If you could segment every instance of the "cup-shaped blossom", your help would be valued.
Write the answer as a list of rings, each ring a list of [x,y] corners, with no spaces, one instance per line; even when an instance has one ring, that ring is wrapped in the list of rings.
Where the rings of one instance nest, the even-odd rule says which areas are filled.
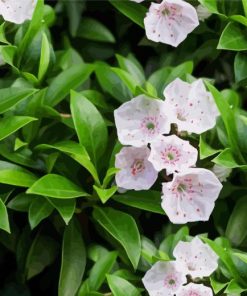
[[[143,95],[141,95],[123,104],[117,109],[114,112],[115,121],[119,140],[123,145],[131,145],[136,147],[140,147],[149,143],[154,140],[157,136],[161,134],[165,134],[170,132],[170,123],[167,118],[166,114],[165,105],[164,101],[157,99],[152,99],[147,97]]]
[[[18,24],[20,24],[27,20],[31,20],[36,4],[37,4],[37,0],[7,0],[3,1],[4,0],[0,1],[0,14],[3,16],[4,20]]]
[[[212,289],[208,287],[203,285],[204,284],[199,284],[189,283],[188,285],[181,287],[181,289],[177,292],[176,296],[213,296],[213,294]]]
[[[173,254],[178,264],[178,270],[192,276],[192,278],[203,277],[208,277],[217,269],[218,265],[218,257],[216,253],[206,244],[202,242],[200,238],[196,237],[190,242],[186,242],[180,241],[173,250]]]
[[[193,133],[200,134],[214,127],[216,123],[216,119],[219,114],[217,107],[213,98],[212,94],[206,90],[205,86],[202,79],[199,79],[190,84],[181,80],[182,79],[177,78],[166,87],[164,91],[165,101],[167,111],[172,122],[176,123],[179,131],[185,131]]]
[[[200,168],[188,168],[182,172],[174,174],[172,182],[163,183],[162,192],[163,190],[162,202],[161,206],[165,211],[171,222],[177,224],[181,224],[189,222],[202,221],[207,221],[211,214],[215,205],[215,200],[217,199],[222,188],[222,185],[214,173],[209,170]]]
[[[196,149],[187,141],[181,139],[175,135],[167,136],[161,135],[155,139],[151,144],[151,152],[149,158],[149,160],[157,171],[161,171],[162,169],[166,169],[167,174],[171,174],[175,172],[179,172],[190,167],[195,165],[197,160],[198,153]]]
[[[188,34],[192,32],[199,24],[197,13],[195,8],[187,2],[180,0],[164,0],[160,3],[152,3],[146,16],[144,19],[144,22],[147,38],[151,40],[156,42],[160,42],[171,45],[176,47],[183,41],[184,41]]]
[[[150,296],[173,296],[182,286],[187,281],[184,273],[177,270],[177,265],[175,261],[168,261],[164,262],[160,261],[154,264],[150,270],[148,270],[142,280],[143,283]]]
[[[158,172],[154,168],[151,162],[147,161],[150,154],[150,149],[146,147],[124,147],[117,155],[116,153],[115,167],[121,169],[116,174],[115,178],[117,186],[126,189],[142,190],[146,190],[150,188],[155,182],[158,176]]]

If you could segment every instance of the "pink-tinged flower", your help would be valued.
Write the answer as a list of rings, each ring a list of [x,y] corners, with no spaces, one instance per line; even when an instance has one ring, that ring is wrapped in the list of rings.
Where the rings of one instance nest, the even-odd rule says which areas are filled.
[[[115,178],[117,186],[126,189],[142,190],[146,190],[150,188],[155,182],[158,176],[158,172],[154,168],[152,164],[148,160],[150,153],[150,149],[146,147],[138,147],[140,148],[132,147],[124,147],[116,156],[115,167],[121,169],[117,173]]]
[[[181,289],[177,292],[176,296],[213,296],[213,294],[212,289],[201,284],[199,284],[189,283],[188,285],[181,287]]]
[[[140,3],[144,1],[145,0],[130,0],[137,3]]]
[[[184,41],[188,34],[192,32],[199,24],[198,18],[196,10],[193,6],[186,2],[181,0],[163,0],[161,4],[156,3],[152,3],[146,16],[144,19],[144,23],[147,37],[149,39],[156,42],[160,42],[171,45],[176,47],[183,41]]]
[[[164,101],[156,99],[152,99],[147,97],[143,95],[141,95],[123,104],[117,109],[114,112],[115,121],[119,140],[123,145],[131,145],[136,147],[140,147],[149,143],[155,139],[158,135],[168,133],[170,132],[170,123],[167,119]]]
[[[194,278],[208,277],[217,269],[218,265],[218,257],[214,251],[206,244],[204,244],[197,236],[190,242],[186,242],[180,241],[174,249],[173,254],[178,264],[178,270],[192,276]]]
[[[142,280],[143,283],[150,296],[173,296],[181,287],[187,281],[184,273],[177,270],[176,266],[177,266],[175,261],[168,261],[164,262],[160,261],[155,263],[150,270],[148,270]]]
[[[190,84],[181,80],[182,79],[177,78],[166,87],[164,91],[166,109],[172,122],[176,123],[179,131],[187,131],[193,133],[200,134],[214,127],[216,123],[216,119],[219,114],[218,110],[211,93],[207,91],[203,82],[202,79],[199,79]]]
[[[212,213],[215,204],[215,200],[218,198],[222,185],[214,174],[210,170],[198,168],[188,168],[182,172],[174,174],[172,182],[163,183],[162,207],[165,211],[171,222],[178,224],[197,221],[207,221]]]
[[[0,14],[3,16],[4,20],[18,24],[20,24],[27,20],[33,19],[32,18],[32,17],[35,7],[37,3],[37,0],[1,0],[0,3]]]
[[[161,170],[166,168],[167,174],[171,174],[175,172],[179,172],[192,166],[196,164],[198,154],[197,149],[190,145],[189,141],[186,141],[181,139],[175,135],[167,136],[163,136],[161,135],[155,139],[151,144],[151,153],[149,157],[149,160],[157,171],[161,171]]]

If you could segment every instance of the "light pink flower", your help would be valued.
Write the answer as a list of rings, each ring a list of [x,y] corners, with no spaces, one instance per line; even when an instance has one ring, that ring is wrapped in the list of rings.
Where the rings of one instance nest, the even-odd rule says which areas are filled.
[[[166,108],[170,119],[174,123],[176,123],[179,131],[187,131],[193,133],[200,134],[214,127],[216,123],[216,119],[219,114],[218,110],[211,93],[207,91],[203,82],[201,79],[199,79],[190,84],[181,80],[182,79],[177,78],[166,87],[164,91],[165,101]]]
[[[215,200],[218,198],[222,185],[214,174],[210,170],[199,168],[190,168],[178,173],[174,174],[172,182],[163,183],[162,207],[165,211],[171,222],[178,224],[197,221],[207,221],[212,213],[215,204]]]
[[[123,104],[117,109],[114,112],[115,121],[119,140],[123,145],[131,145],[136,147],[140,147],[149,143],[155,139],[158,135],[170,132],[170,123],[167,119],[164,101],[156,99],[152,99],[147,97],[143,95],[141,95]]]
[[[229,177],[232,171],[232,169],[230,168],[228,168],[218,164],[215,164],[212,168],[213,173],[216,175],[221,182],[226,182],[228,177]]]
[[[0,14],[3,16],[4,20],[18,24],[22,23],[26,20],[30,20],[32,17],[35,7],[37,3],[37,0],[4,0],[0,1]]]
[[[183,41],[184,41],[188,34],[192,32],[199,24],[197,15],[196,10],[193,6],[186,2],[181,0],[163,0],[160,4],[156,3],[152,3],[146,16],[144,22],[147,38],[151,40],[156,42],[160,42],[171,45],[176,47]]]
[[[146,147],[138,147],[140,148],[132,147],[124,147],[116,156],[115,167],[121,169],[117,173],[115,178],[117,186],[126,189],[142,190],[146,190],[150,188],[155,182],[159,173],[154,169],[152,164],[148,160],[148,158],[150,153],[150,149]]]
[[[157,171],[161,171],[162,169],[166,169],[168,175],[172,173],[182,171],[187,168],[195,165],[197,158],[198,154],[197,149],[190,145],[189,141],[186,141],[181,139],[175,135],[167,136],[163,136],[161,135],[155,139],[151,144],[151,153],[149,157],[149,160]]]
[[[180,241],[174,249],[173,254],[178,264],[178,270],[192,276],[193,278],[202,277],[207,277],[211,275],[218,267],[218,257],[214,251],[206,244],[204,244],[197,236],[190,242],[186,242]]]
[[[129,0],[137,3],[140,3],[144,1],[145,0]]]
[[[199,284],[189,283],[188,285],[181,287],[181,289],[177,292],[176,296],[213,296],[213,294],[212,289],[201,284]]]
[[[180,288],[186,281],[186,275],[176,269],[176,262],[172,261],[168,261],[164,262],[160,261],[155,263],[150,270],[148,270],[142,280],[144,285],[150,296],[173,296]]]

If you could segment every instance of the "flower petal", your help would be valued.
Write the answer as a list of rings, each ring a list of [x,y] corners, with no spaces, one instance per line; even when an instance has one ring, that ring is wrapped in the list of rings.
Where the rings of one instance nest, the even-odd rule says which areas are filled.
[[[213,294],[212,289],[201,284],[199,284],[189,283],[188,285],[181,287],[181,288],[177,293],[176,295],[179,296],[213,296]]]

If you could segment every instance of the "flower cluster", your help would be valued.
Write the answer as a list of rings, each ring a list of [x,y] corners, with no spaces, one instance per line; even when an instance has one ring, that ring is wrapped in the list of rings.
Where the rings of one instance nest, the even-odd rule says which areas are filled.
[[[173,254],[176,260],[174,261],[160,261],[153,265],[151,269],[147,271],[143,279],[143,283],[150,296],[209,296],[213,295],[211,288],[205,286],[201,284],[196,284],[192,282],[186,285],[187,281],[186,276],[189,276],[192,281],[201,278],[210,276],[218,267],[218,257],[212,249],[201,241],[197,236],[190,242],[179,242],[174,249]]]
[[[114,111],[115,120],[119,141],[124,145],[130,145],[123,148],[116,156],[115,166],[121,170],[116,174],[116,182],[119,188],[139,190],[147,190],[154,184],[160,171],[165,170],[166,175],[173,175],[172,181],[162,183],[162,206],[171,221],[178,224],[196,221],[204,221],[208,220],[222,186],[212,171],[195,167],[198,155],[197,149],[192,146],[189,142],[180,138],[176,135],[170,135],[172,122],[177,126],[177,130],[200,134],[213,127],[216,123],[216,119],[219,113],[211,93],[207,91],[202,80],[197,80],[190,84],[179,79],[175,79],[164,90],[165,101],[158,99],[154,99],[141,95],[125,103]]]
[[[187,36],[190,33],[199,25],[199,21],[197,11],[192,5],[182,0],[164,0],[160,3],[152,3],[146,16],[144,22],[147,38],[155,42],[160,42],[171,45],[177,47]],[[131,0],[139,3],[144,0]],[[204,10],[204,15],[199,19],[206,19]]]
[[[3,1],[0,1],[0,14],[3,16],[4,20],[18,24],[20,24],[27,20],[31,20],[36,4],[37,4],[37,0],[7,0]]]

